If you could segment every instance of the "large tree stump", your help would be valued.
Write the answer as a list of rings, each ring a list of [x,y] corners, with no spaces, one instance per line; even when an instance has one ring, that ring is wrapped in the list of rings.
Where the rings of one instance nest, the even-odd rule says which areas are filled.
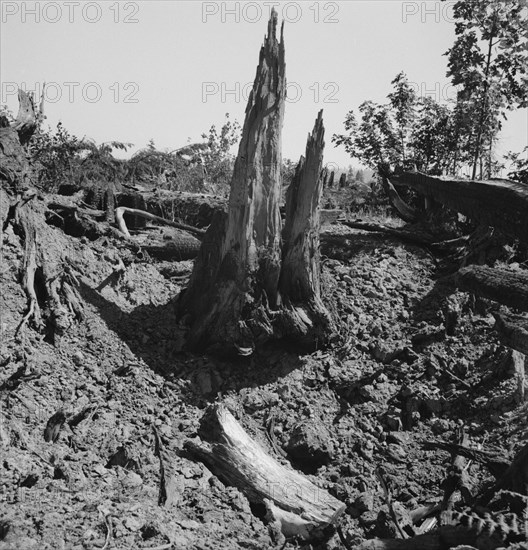
[[[319,219],[318,212],[322,185],[320,181],[324,132],[321,113],[316,121],[313,134],[309,136],[305,159],[300,160],[290,194],[283,247],[281,244],[281,219],[279,205],[281,193],[281,138],[286,92],[284,46],[282,28],[280,42],[276,39],[277,14],[272,10],[252,92],[249,97],[240,145],[234,168],[228,212],[216,214],[204,238],[189,285],[178,300],[178,315],[188,321],[187,347],[197,349],[208,347],[238,350],[241,354],[250,354],[257,344],[273,338],[294,337],[309,348],[324,343],[329,331],[330,318],[320,299],[318,245]],[[281,262],[285,274],[281,278]]]
[[[214,404],[207,410],[202,420],[199,434],[202,441],[189,440],[185,446],[193,454],[198,456],[221,480],[240,489],[252,503],[265,504],[268,520],[279,522],[282,533],[286,536],[298,536],[308,539],[329,525],[335,524],[346,508],[344,504],[294,470],[284,466],[264,451],[258,443],[251,439],[230,412],[222,405]]]

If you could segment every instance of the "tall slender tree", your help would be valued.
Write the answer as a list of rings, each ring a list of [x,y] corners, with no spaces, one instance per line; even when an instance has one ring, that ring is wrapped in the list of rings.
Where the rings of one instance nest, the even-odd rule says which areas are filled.
[[[454,44],[446,53],[449,59],[447,76],[451,77],[453,84],[460,87],[458,101],[471,116],[464,116],[459,122],[465,123],[463,130],[469,137],[472,161],[472,179],[476,179],[478,166],[482,166],[480,177],[484,176],[484,154],[487,153],[487,172],[490,177],[493,145],[508,110],[527,106],[528,72],[528,25],[526,0],[486,0],[472,1],[460,0],[453,5],[456,39]]]

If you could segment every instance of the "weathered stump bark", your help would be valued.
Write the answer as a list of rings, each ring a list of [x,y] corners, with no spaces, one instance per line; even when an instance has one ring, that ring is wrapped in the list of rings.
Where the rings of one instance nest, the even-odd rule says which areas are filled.
[[[326,334],[331,326],[331,318],[321,300],[320,275],[320,254],[319,247],[320,211],[319,207],[322,191],[321,171],[324,145],[324,130],[321,110],[316,121],[312,135],[308,136],[306,156],[301,158],[286,197],[286,216],[283,234],[283,255],[279,285],[280,295],[285,303],[289,303],[288,314],[284,316],[298,325],[289,331],[292,335],[296,335],[313,342],[319,340],[323,342]]]
[[[324,343],[329,326],[329,316],[320,300],[318,248],[320,181],[324,130],[321,115],[317,119],[312,136],[309,137],[305,159],[301,159],[289,196],[296,199],[289,199],[285,235],[285,246],[281,247],[281,219],[279,205],[281,190],[281,138],[286,92],[283,32],[279,43],[276,37],[277,15],[273,10],[268,27],[268,34],[262,47],[254,85],[248,101],[242,135],[232,181],[228,213],[217,212],[204,238],[188,288],[181,295],[177,306],[179,318],[186,318],[189,325],[186,347],[202,349],[206,346],[225,350],[236,349],[243,354],[250,354],[257,344],[273,338],[294,337],[309,348]],[[288,275],[281,276],[281,262]]]
[[[472,219],[499,229],[505,234],[518,239],[526,243],[528,239],[528,187],[524,184],[502,179],[485,180],[479,181],[430,176],[419,172],[403,172],[405,173],[391,175],[390,179],[393,184],[408,186],[425,195]]]
[[[498,268],[493,268],[485,266],[469,266],[459,270],[456,277],[457,286],[462,290],[474,293],[481,297],[487,298],[507,306],[523,310],[528,311],[528,273],[524,272]]]
[[[212,405],[204,415],[199,433],[202,441],[189,440],[185,447],[192,453],[196,455],[223,481],[240,489],[246,496],[250,502],[265,504],[270,521],[279,521],[282,533],[286,536],[312,537],[317,531],[335,523],[345,510],[345,505],[323,489],[319,488],[298,472],[282,465],[263,450],[259,444],[252,440],[229,411],[223,405]]]

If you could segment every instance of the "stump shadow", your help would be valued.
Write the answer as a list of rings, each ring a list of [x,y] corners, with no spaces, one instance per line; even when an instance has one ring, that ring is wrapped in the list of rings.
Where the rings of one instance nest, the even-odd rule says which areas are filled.
[[[123,311],[117,304],[101,295],[97,290],[86,284],[81,282],[79,292],[83,300],[96,308],[100,317],[111,331],[127,344],[133,354],[143,360],[153,372],[167,379],[186,379],[191,381],[189,398],[197,405],[204,406],[224,393],[245,388],[254,388],[277,380],[302,366],[299,356],[287,342],[272,342],[249,357],[239,357],[221,358],[205,354],[199,354],[180,350],[184,331],[178,327],[175,309],[175,298],[162,305],[140,305],[130,312]]]

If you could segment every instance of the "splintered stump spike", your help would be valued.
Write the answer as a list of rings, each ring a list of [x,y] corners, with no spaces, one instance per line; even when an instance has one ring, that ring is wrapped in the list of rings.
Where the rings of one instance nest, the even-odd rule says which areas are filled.
[[[300,177],[296,194],[299,205],[289,205],[290,214],[294,219],[286,219],[288,230],[299,242],[281,249],[281,222],[280,211],[282,154],[281,138],[286,92],[284,45],[281,29],[281,41],[276,40],[277,14],[273,9],[266,38],[261,49],[255,80],[248,102],[238,154],[234,167],[228,211],[215,216],[204,238],[188,287],[180,296],[177,306],[178,317],[185,318],[189,326],[186,343],[189,349],[213,348],[224,351],[237,350],[243,354],[251,353],[257,344],[287,336],[297,338],[303,346],[316,347],[324,342],[329,322],[319,296],[318,213],[321,190],[320,176],[324,131],[320,114],[308,143],[306,161],[298,170]],[[281,278],[282,261],[294,278],[295,289]],[[297,293],[297,284],[305,290]]]
[[[320,267],[320,202],[323,186],[324,174],[322,170],[324,143],[324,129],[321,110],[316,120],[312,134],[308,136],[305,157],[301,157],[296,169],[294,177],[288,189],[286,200],[286,219],[283,234],[283,255],[279,285],[282,301],[291,303],[291,311],[298,309],[300,319],[307,318],[303,325],[296,328],[297,337],[312,340],[319,338],[323,342],[332,325],[331,317],[321,300]]]
[[[418,172],[406,172],[404,173],[391,175],[390,179],[393,184],[409,186],[424,195],[472,219],[499,229],[505,234],[519,239],[523,242],[528,242],[528,185],[504,179],[498,179],[477,181],[464,179],[457,179],[450,177],[431,176]]]
[[[308,539],[327,526],[335,523],[345,510],[345,505],[323,489],[319,488],[301,474],[282,465],[263,450],[261,446],[250,437],[225,406],[218,404],[210,405],[202,420],[200,434],[202,441],[198,443],[192,440],[187,441],[186,448],[203,462],[223,481],[240,489],[250,502],[263,504],[267,507],[269,521],[279,521],[284,536],[298,536]]]
[[[19,109],[16,120],[13,123],[12,127],[18,134],[21,146],[28,143],[37,127],[37,115],[36,115],[34,102],[32,98],[28,93],[21,89],[18,90]]]

